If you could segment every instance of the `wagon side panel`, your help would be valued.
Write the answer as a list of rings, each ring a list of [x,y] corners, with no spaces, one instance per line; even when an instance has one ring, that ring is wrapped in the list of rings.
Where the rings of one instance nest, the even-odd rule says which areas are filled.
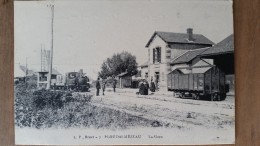
[[[225,93],[225,75],[223,71],[219,70],[219,82],[220,86],[219,84],[219,89],[220,93]]]
[[[200,91],[204,91],[205,89],[205,75],[201,73],[197,74],[197,84],[198,88],[197,86],[198,89],[196,90]]]
[[[178,73],[178,89],[181,90],[182,88],[182,75],[179,75]]]
[[[211,93],[215,93],[219,92],[219,82],[220,84],[219,79],[219,69],[215,67],[213,67],[211,71],[211,76],[212,82],[211,86],[212,85],[211,89]]]
[[[180,84],[180,89],[184,90],[188,90],[189,88],[189,75],[187,74],[183,74],[182,76],[181,74],[179,79],[181,80],[179,81],[180,83],[179,86]]]
[[[189,90],[194,90],[194,74],[189,74]]]
[[[174,78],[173,82],[174,86],[174,89],[178,90],[179,88],[179,74],[174,74]]]
[[[211,73],[211,69],[209,70],[208,71],[204,73],[204,93],[207,94],[211,93],[211,78],[212,80]]]
[[[194,90],[198,90],[198,74],[194,74],[193,77],[193,88]]]
[[[172,89],[172,73],[169,73],[167,76],[167,85],[168,89]]]
[[[180,75],[179,78],[179,89],[184,90],[185,86],[184,88],[184,84],[185,80],[184,82],[185,78],[184,76],[186,75]]]
[[[172,89],[173,89],[177,88],[175,86],[175,76],[177,75],[173,74],[171,76],[171,81]]]

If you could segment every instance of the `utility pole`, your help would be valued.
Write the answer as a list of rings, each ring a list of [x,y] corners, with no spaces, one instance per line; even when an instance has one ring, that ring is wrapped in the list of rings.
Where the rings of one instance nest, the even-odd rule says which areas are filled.
[[[28,67],[27,69],[28,65],[27,67],[27,61],[28,57],[26,57],[26,76],[25,74],[26,78],[28,73]]]
[[[47,89],[50,89],[51,85],[51,81],[52,69],[53,53],[53,30],[54,16],[54,6],[55,5],[51,4],[49,6],[51,9],[51,47],[50,56],[50,60],[49,71],[47,81],[48,81],[47,85]]]
[[[42,53],[43,55],[42,45],[41,43],[41,73],[43,70],[43,56]]]
[[[26,57],[26,62],[25,75],[25,83],[27,89],[27,80],[28,70],[27,61],[28,57]]]
[[[41,70],[42,72],[46,71],[46,68],[49,69],[50,61],[50,50],[47,50],[46,52],[45,45],[46,44],[42,45],[41,46]]]

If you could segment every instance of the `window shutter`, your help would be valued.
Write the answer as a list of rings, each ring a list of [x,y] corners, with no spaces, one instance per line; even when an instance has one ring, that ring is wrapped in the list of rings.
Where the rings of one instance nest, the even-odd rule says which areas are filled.
[[[155,62],[158,62],[158,52],[156,48],[155,51]]]
[[[150,49],[148,49],[148,65],[150,62]]]
[[[153,63],[155,63],[155,49],[153,49]]]
[[[157,48],[158,50],[158,55],[157,53],[158,57],[157,57],[159,64],[161,61],[161,48]]]

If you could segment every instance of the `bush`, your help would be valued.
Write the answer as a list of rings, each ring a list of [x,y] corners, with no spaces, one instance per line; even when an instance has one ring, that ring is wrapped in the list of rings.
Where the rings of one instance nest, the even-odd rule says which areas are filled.
[[[65,101],[66,97],[66,93],[59,91],[55,91],[41,90],[37,90],[39,91],[35,91],[33,95],[33,104],[36,108],[38,110],[42,110],[42,109],[47,107],[48,108],[58,109],[62,108],[63,105]]]
[[[138,125],[146,126],[151,124],[151,121],[143,118],[134,116],[120,111],[104,107],[92,105],[90,101],[93,96],[89,93],[81,94],[83,93],[76,93],[61,91],[39,90],[26,90],[24,86],[17,85],[15,88],[15,122],[16,126],[21,127],[45,128],[56,127],[66,128],[73,127],[85,127],[104,128],[113,129],[122,128],[120,129]]]

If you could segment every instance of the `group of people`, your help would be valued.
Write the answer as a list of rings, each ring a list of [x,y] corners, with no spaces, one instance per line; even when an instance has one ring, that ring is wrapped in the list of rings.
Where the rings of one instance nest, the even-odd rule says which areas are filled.
[[[148,84],[147,80],[143,79],[139,82],[139,94],[142,95],[148,95],[149,91],[149,88],[151,92],[155,92],[156,88],[155,84],[153,80],[153,78],[151,78],[151,82],[149,87],[149,82]]]
[[[141,80],[138,85],[139,89],[139,92],[137,92],[141,95],[148,95],[149,93],[149,88],[151,92],[155,92],[156,88],[156,86],[153,80],[153,76],[151,79],[150,87],[148,81],[144,79]],[[107,82],[104,78],[101,82],[100,84],[100,78],[98,78],[96,84],[96,96],[100,96],[99,95],[100,90],[102,87],[103,95],[105,95],[105,91]],[[113,78],[112,81],[112,86],[115,93],[116,91],[116,85],[117,83],[116,79]]]
[[[99,96],[99,91],[102,87],[103,95],[105,95],[105,91],[107,82],[104,78],[104,81],[103,79],[100,85],[100,78],[98,78],[96,84],[96,96]],[[116,86],[117,82],[113,77],[112,84],[114,92],[116,92]]]

